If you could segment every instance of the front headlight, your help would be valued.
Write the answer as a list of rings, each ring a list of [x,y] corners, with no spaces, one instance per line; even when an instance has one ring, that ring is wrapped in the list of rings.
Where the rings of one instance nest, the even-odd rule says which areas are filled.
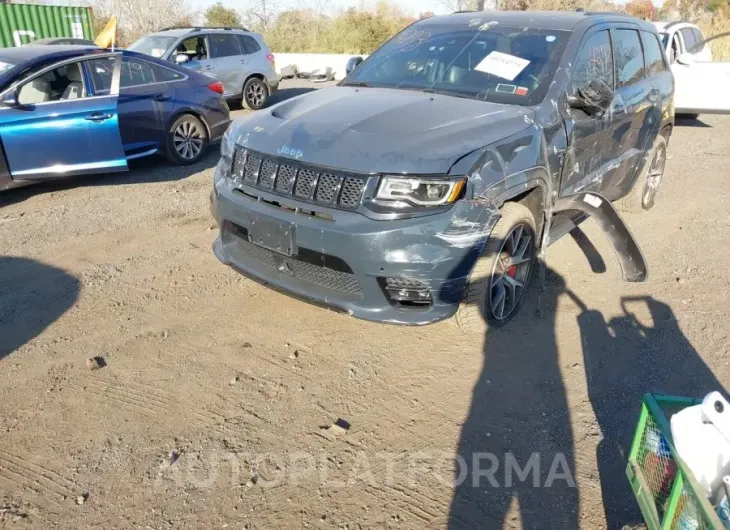
[[[465,177],[442,178],[383,176],[380,181],[376,195],[376,200],[395,201],[416,206],[439,206],[452,204],[462,196],[466,181]]]
[[[236,141],[233,134],[234,124],[232,123],[227,130],[222,139],[221,144],[221,156],[224,160],[227,165],[231,164],[235,148],[235,143]]]

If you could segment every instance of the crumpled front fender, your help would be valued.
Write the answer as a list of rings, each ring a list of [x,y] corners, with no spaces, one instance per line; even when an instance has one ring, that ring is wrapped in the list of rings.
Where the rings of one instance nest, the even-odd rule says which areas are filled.
[[[552,210],[553,214],[568,210],[578,210],[594,218],[603,231],[615,250],[622,271],[623,279],[630,282],[644,282],[648,276],[648,267],[644,256],[629,229],[610,201],[599,194],[592,192],[582,192],[562,197],[557,200]]]

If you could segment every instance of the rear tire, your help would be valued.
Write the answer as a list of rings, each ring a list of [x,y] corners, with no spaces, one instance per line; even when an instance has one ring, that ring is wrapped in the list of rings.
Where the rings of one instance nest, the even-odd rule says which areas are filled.
[[[656,194],[663,178],[665,168],[667,148],[667,142],[665,137],[661,134],[656,137],[652,148],[647,157],[647,162],[642,169],[640,174],[629,193],[617,201],[615,205],[620,212],[637,213],[650,210],[654,206]]]
[[[486,244],[472,270],[461,302],[454,317],[461,330],[472,332],[485,333],[488,329],[504,325],[517,314],[528,286],[536,249],[536,225],[533,215],[527,207],[519,203],[507,202],[501,209],[502,216],[493,229]]]
[[[247,80],[243,87],[242,102],[243,108],[250,110],[258,110],[265,107],[269,98],[269,91],[264,81],[258,78],[252,77]]]
[[[187,165],[192,164],[200,160],[204,154],[208,143],[207,130],[201,121],[196,117],[190,114],[183,114],[173,122],[166,134],[164,149],[164,153],[167,159],[174,165]]]

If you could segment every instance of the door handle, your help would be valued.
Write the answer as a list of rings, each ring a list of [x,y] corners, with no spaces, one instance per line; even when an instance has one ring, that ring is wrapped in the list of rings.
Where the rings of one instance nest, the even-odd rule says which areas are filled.
[[[89,121],[100,122],[104,121],[113,117],[113,115],[111,114],[105,114],[97,112],[91,114],[84,117],[84,119]]]
[[[210,65],[206,65],[202,68],[208,71],[212,69],[212,66]]]
[[[162,102],[166,101],[170,99],[170,95],[158,94],[153,97],[154,101]]]
[[[241,64],[246,64],[247,62],[247,60],[243,59],[241,60],[240,61]]]

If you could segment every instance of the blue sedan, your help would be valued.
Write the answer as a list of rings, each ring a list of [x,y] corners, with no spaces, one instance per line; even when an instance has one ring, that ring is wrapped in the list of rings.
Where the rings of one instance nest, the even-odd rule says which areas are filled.
[[[230,123],[229,109],[223,97],[223,85],[216,80],[172,63],[127,51],[110,51],[82,46],[28,46],[0,50],[0,190],[24,183],[65,175],[126,171],[129,160],[161,153],[172,163],[180,165],[190,164],[199,160],[208,144],[221,138]]]

